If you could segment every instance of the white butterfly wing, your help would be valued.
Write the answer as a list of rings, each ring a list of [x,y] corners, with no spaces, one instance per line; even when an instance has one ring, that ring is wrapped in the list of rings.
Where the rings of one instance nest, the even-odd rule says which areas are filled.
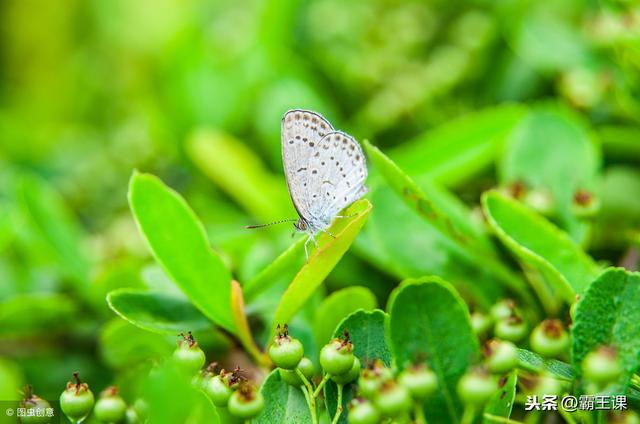
[[[309,204],[308,211],[312,223],[321,228],[326,228],[340,211],[361,197],[368,191],[364,184],[367,177],[366,159],[360,146],[357,141],[347,134],[340,131],[335,131],[326,135],[320,142],[317,150],[309,159],[308,165],[309,171],[307,185],[309,192]]]
[[[330,123],[320,115],[314,112],[303,110],[291,110],[284,114],[281,124],[281,138],[283,163],[285,175],[290,195],[295,208],[300,216],[308,220],[312,218],[310,211],[313,201],[310,197],[309,180],[309,158],[318,152],[318,146],[323,137],[334,130]]]

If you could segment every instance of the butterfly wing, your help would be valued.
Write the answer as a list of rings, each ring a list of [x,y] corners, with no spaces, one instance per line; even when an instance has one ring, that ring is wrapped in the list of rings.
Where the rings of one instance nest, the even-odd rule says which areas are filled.
[[[340,211],[368,192],[364,184],[367,177],[366,159],[360,146],[355,139],[342,131],[334,131],[323,137],[316,152],[309,159],[308,165],[309,171],[307,185],[309,192],[310,205],[308,210],[311,224],[324,229],[329,226],[331,222]]]
[[[334,131],[330,123],[320,115],[314,112],[303,110],[291,110],[284,114],[281,125],[281,138],[283,163],[286,181],[292,201],[299,215],[309,220],[312,201],[309,197],[310,192],[308,188],[309,170],[308,164],[309,158],[317,152],[319,144],[325,135]]]

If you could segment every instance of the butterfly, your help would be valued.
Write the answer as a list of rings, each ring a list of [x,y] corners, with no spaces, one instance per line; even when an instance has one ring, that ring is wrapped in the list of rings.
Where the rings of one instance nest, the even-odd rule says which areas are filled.
[[[295,230],[307,233],[308,237],[304,245],[306,255],[308,260],[308,243],[312,241],[317,248],[316,236],[320,231],[336,237],[327,231],[335,218],[345,218],[338,213],[368,192],[365,183],[368,174],[365,157],[361,147],[353,137],[336,129],[322,116],[315,112],[297,109],[285,112],[281,124],[281,142],[283,166],[289,194],[299,217],[295,219],[287,219],[268,224],[250,226],[246,228],[257,228],[285,222],[294,222]]]

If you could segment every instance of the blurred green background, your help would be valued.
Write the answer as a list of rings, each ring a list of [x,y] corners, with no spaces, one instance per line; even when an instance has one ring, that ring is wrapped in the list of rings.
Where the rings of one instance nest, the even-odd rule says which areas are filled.
[[[96,391],[146,373],[149,360],[172,351],[176,336],[147,333],[116,317],[104,300],[106,292],[119,287],[173,288],[156,266],[138,234],[127,205],[127,182],[134,168],[154,173],[185,196],[206,226],[213,247],[221,252],[239,282],[247,281],[291,243],[290,227],[248,232],[243,225],[296,216],[286,193],[280,155],[280,118],[290,107],[318,110],[336,126],[387,151],[419,184],[439,183],[443,194],[472,225],[481,225],[476,208],[481,190],[520,181],[551,195],[559,205],[553,219],[600,260],[635,267],[640,215],[640,6],[634,1],[550,0],[546,1],[256,0],[243,1],[217,0],[4,0],[0,10],[0,399],[16,399],[18,387],[30,382],[40,396],[55,400],[73,371],[78,370]],[[374,211],[364,233],[327,281],[326,291],[358,283],[372,288],[382,306],[390,290],[404,277],[435,273],[460,284],[483,281],[482,267],[470,262],[412,213],[372,175],[369,182]],[[597,193],[601,213],[586,223],[562,207],[579,187]],[[283,282],[248,306],[257,334],[261,334],[290,276],[282,275]],[[210,359],[238,353],[226,337],[203,331],[200,337]],[[312,314],[301,313],[297,324],[302,333]]]

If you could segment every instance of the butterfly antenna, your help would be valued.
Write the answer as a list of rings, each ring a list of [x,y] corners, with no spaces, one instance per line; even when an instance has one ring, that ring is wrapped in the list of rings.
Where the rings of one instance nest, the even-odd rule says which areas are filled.
[[[245,226],[246,229],[253,229],[266,227],[283,223],[291,222],[295,222],[299,219],[284,219],[286,220],[282,220],[269,223],[265,224],[253,225]]]

